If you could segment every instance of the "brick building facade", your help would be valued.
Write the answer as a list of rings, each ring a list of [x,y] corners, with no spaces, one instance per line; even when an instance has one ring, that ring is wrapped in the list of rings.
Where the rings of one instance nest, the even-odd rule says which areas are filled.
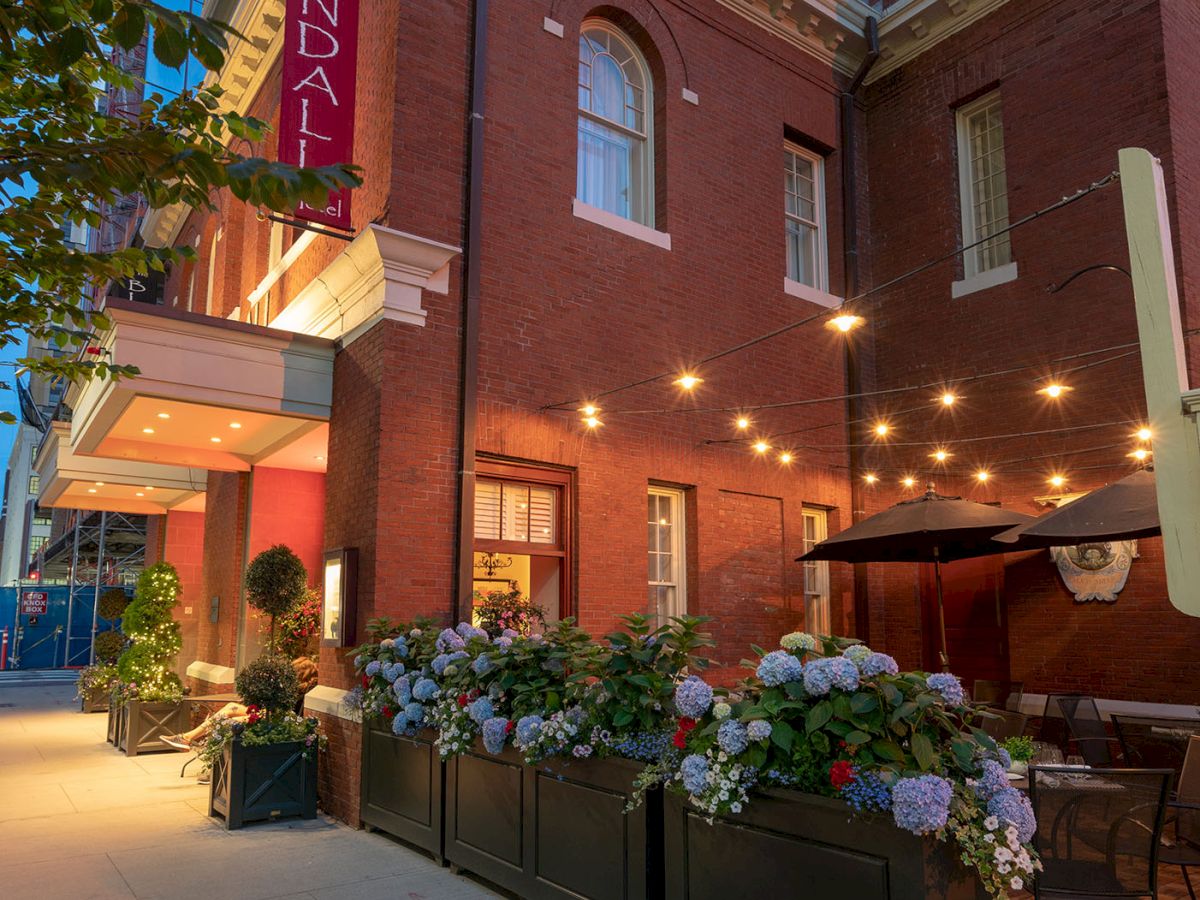
[[[1182,0],[1137,3],[1023,2],[849,4],[835,16],[824,4],[697,0],[507,2],[490,7],[485,67],[474,58],[471,3],[440,0],[419,4],[361,4],[354,151],[365,181],[353,197],[354,242],[303,233],[221,195],[212,212],[154,211],[141,230],[147,241],[195,246],[199,258],[170,274],[161,319],[215,347],[198,389],[167,372],[170,390],[138,395],[108,417],[79,412],[109,401],[76,393],[76,441],[101,456],[121,434],[126,456],[205,469],[204,514],[160,508],[153,547],[185,572],[184,619],[194,688],[224,687],[255,645],[240,583],[246,560],[272,542],[292,545],[318,585],[324,548],[358,550],[358,626],[373,616],[459,615],[489,551],[517,555],[521,587],[600,634],[622,613],[666,609],[711,616],[718,664],[730,679],[749,647],[799,627],[862,635],[909,666],[929,666],[927,576],[918,566],[870,566],[857,580],[848,565],[805,571],[794,561],[812,541],[908,495],[897,481],[907,472],[945,492],[1036,513],[1050,469],[1065,468],[1077,493],[1126,473],[1129,435],[1144,410],[1137,355],[1060,358],[1137,341],[1129,283],[1102,270],[1051,296],[1043,288],[1092,263],[1128,264],[1118,190],[1110,187],[1011,234],[1015,278],[975,290],[955,259],[872,295],[861,307],[868,326],[847,336],[822,326],[847,289],[847,250],[857,249],[857,292],[868,290],[962,243],[956,120],[964,105],[1000,92],[1010,222],[1106,175],[1122,146],[1145,146],[1165,159],[1178,213],[1194,189],[1181,175],[1199,106],[1186,96],[1186,35],[1200,33],[1200,20]],[[1146,540],[1117,604],[1075,604],[1044,553],[1017,555],[949,573],[965,628],[955,637],[972,657],[964,671],[1023,680],[1030,693],[1081,687],[1108,698],[1191,703],[1186,674],[1171,665],[1200,629],[1168,605],[1157,540]],[[221,77],[235,108],[277,122],[283,0],[216,0],[207,10],[245,32]],[[581,33],[618,43],[587,65],[625,67],[620,137],[638,158],[621,190],[606,195],[579,173],[579,148],[607,118],[580,107]],[[343,651],[325,648],[310,705],[332,737],[321,779],[326,809],[357,822],[359,728],[339,704],[353,677]],[[868,49],[868,17],[878,17],[882,52],[852,107],[857,149],[849,179],[840,106]],[[524,531],[484,534],[482,497],[524,496]],[[179,404],[197,434],[168,438],[174,407],[151,441],[136,436],[164,396]],[[1019,367],[1018,374],[963,384],[955,407],[939,412],[936,389],[898,389]],[[672,382],[708,356],[804,319],[806,324],[700,367],[693,392]],[[153,333],[151,316],[116,308],[115,354],[137,327]],[[483,79],[483,139],[471,160],[471,78]],[[1189,216],[1177,216],[1185,296],[1194,268]],[[1053,376],[1075,388],[1062,404],[1046,403],[1034,390]],[[260,368],[213,368],[235,342]],[[603,427],[587,429],[574,407],[596,398]],[[647,530],[657,546],[665,568],[647,580]],[[471,324],[468,266],[478,278],[478,339]],[[893,441],[872,445],[869,426],[892,421]],[[955,453],[942,469],[927,459],[936,442]],[[534,534],[534,500],[547,508],[543,539]],[[980,621],[992,644],[970,644],[969,625]],[[142,372],[163,366],[146,337]],[[462,491],[475,494],[475,517],[460,515]],[[798,198],[784,217],[783,174]],[[749,440],[768,434],[771,450],[756,454]],[[986,485],[972,480],[976,466],[994,469]],[[750,428],[736,428],[737,410],[749,410]]]

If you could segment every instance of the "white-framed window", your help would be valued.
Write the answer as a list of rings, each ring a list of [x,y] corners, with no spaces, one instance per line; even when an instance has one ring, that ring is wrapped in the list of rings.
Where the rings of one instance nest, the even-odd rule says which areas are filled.
[[[557,492],[554,487],[534,485],[522,482],[481,479],[476,484],[475,509],[475,539],[542,544],[557,544]]]
[[[1011,247],[1008,233],[995,235],[1009,225],[1001,100],[999,92],[993,92],[959,109],[956,115],[963,245],[967,246],[981,240],[985,242],[963,254],[964,274],[966,278],[1009,264],[1011,260]]]
[[[827,289],[826,236],[824,200],[824,161],[820,156],[788,142],[784,148],[785,176],[785,230],[787,250],[787,279],[824,291]]]
[[[652,136],[652,80],[644,58],[626,35],[604,20],[588,20],[582,27],[579,48],[577,175],[576,197],[583,203],[650,227],[654,225],[654,193]]]
[[[831,635],[829,567],[826,561],[803,561],[805,622],[804,629],[814,635]],[[803,512],[803,549],[806,554],[828,536],[827,512],[823,509],[805,508]]]
[[[687,613],[686,596],[686,554],[684,512],[684,491],[676,489],[651,485],[648,492],[648,581],[649,599],[648,612],[655,615],[659,624],[666,624],[671,617]]]

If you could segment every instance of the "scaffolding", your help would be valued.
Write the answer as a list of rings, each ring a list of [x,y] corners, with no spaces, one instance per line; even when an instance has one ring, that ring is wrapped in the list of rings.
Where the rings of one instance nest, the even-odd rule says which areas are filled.
[[[147,532],[147,517],[116,512],[75,510],[63,533],[41,547],[32,564],[42,584],[66,583],[69,588],[63,659],[63,666],[79,666],[94,662],[93,642],[98,626],[98,603],[100,595],[108,587],[131,587],[144,567]]]

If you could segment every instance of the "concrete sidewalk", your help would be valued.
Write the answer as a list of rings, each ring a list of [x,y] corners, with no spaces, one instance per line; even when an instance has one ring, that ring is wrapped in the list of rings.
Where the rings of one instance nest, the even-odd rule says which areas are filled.
[[[349,900],[489,898],[498,896],[474,882],[439,867],[424,856],[382,836],[357,831],[325,817],[250,826],[230,833],[207,815],[207,786],[197,785],[194,764],[185,778],[178,777],[185,755],[168,753],[125,758],[105,742],[106,715],[78,713],[71,686],[38,683],[0,684],[0,896],[10,900],[83,900],[87,898],[128,898],[174,900],[269,900]]]

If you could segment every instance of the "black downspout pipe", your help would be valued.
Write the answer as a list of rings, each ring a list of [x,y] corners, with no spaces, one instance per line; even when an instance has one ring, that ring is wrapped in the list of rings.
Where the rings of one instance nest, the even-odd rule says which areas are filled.
[[[476,475],[476,452],[479,344],[480,334],[480,303],[484,117],[486,80],[488,0],[475,0],[473,7],[473,28],[467,130],[467,175],[464,210],[466,238],[463,262],[463,311],[461,352],[459,470],[459,503],[457,527],[457,565],[450,621],[456,621],[469,610],[473,579],[473,533]]]
[[[880,55],[877,20],[869,16],[865,23],[867,52],[852,80],[840,96],[840,116],[842,159],[841,171],[842,181],[844,280],[845,298],[851,298],[859,292],[858,219],[857,212],[858,183],[856,166],[855,98],[863,82]],[[863,564],[855,564],[853,568],[853,584],[855,623],[855,636],[867,643],[870,639],[867,567]],[[852,339],[846,342],[846,393],[850,396],[847,402],[847,422],[856,422],[860,417],[861,404],[855,396],[861,392],[861,362],[858,348]],[[852,426],[848,426],[849,464],[851,495],[851,523],[860,521],[865,512],[865,499],[861,476],[862,462]]]

